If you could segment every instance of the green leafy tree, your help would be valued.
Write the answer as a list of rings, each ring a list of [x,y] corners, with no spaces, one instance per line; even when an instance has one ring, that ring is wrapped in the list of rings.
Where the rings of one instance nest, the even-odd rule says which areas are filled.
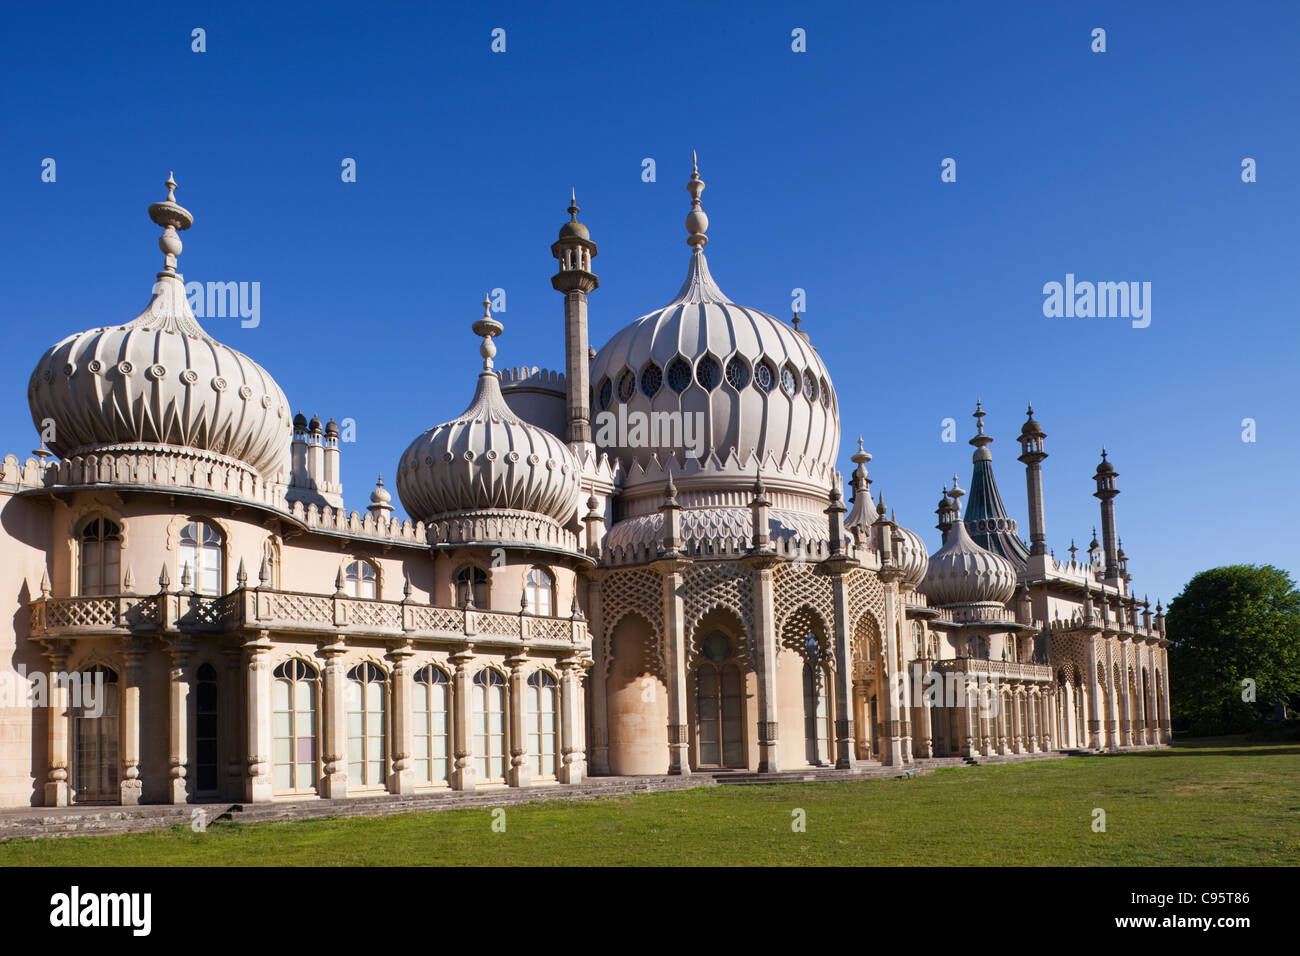
[[[1234,565],[1212,569],[1196,574],[1169,606],[1166,626],[1173,643],[1169,651],[1171,680],[1170,694],[1173,717],[1187,720],[1194,735],[1239,732],[1254,727],[1281,702],[1293,708],[1300,700],[1300,594],[1288,572],[1269,565]],[[1253,681],[1253,701],[1249,699],[1246,681]]]

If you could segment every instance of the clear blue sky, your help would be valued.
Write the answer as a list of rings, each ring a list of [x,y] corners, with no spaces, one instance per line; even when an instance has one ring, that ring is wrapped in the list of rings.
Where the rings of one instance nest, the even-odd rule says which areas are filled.
[[[24,390],[36,358],[69,332],[126,321],[144,306],[161,259],[145,210],[174,168],[180,201],[197,216],[180,263],[187,280],[261,282],[261,326],[209,318],[208,331],[267,366],[298,409],[358,422],[341,460],[348,504],[358,509],[415,434],[465,407],[479,361],[470,327],[486,288],[509,293],[499,363],[562,367],[562,307],[549,251],[573,185],[600,252],[590,318],[593,344],[671,298],[683,276],[690,149],[700,153],[712,273],[733,300],[786,317],[793,287],[807,289],[806,326],[834,374],[844,424],[843,471],[860,432],[874,457],[870,473],[901,520],[937,546],[933,507],[953,471],[969,484],[973,402],[983,397],[1002,496],[1026,533],[1024,483],[1015,440],[1029,398],[1048,434],[1045,473],[1049,543],[1061,557],[1073,537],[1083,548],[1099,515],[1091,478],[1103,442],[1119,470],[1118,522],[1139,591],[1168,600],[1195,571],[1226,562],[1268,562],[1300,569],[1296,500],[1300,111],[1296,45],[1300,6],[1292,3],[736,4],[474,4],[452,10],[425,4],[220,4],[119,4],[7,4],[0,16],[0,273],[6,345],[0,355],[0,451],[25,454],[36,444]],[[1044,318],[1042,286],[1069,273],[1095,281],[1151,281],[1153,322]],[[958,444],[940,441],[943,418],[959,420]],[[342,158],[357,159],[358,182],[340,182]],[[1090,52],[1092,28],[1107,29],[1107,53]],[[958,182],[940,183],[943,158],[957,159]],[[1258,183],[1241,182],[1242,158],[1258,161]],[[190,52],[192,28],[206,29],[207,53]],[[657,160],[658,182],[641,182],[642,158]],[[506,29],[507,53],[490,52],[494,27]],[[57,160],[57,183],[40,181],[44,157]],[[807,53],[791,52],[793,28],[807,30]],[[1246,417],[1257,420],[1257,442],[1240,440]]]

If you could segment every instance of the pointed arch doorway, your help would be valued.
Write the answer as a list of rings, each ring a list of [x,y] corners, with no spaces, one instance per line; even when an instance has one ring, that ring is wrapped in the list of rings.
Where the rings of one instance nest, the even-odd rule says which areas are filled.
[[[741,769],[747,766],[744,732],[744,680],[736,659],[732,639],[722,631],[712,631],[700,643],[701,658],[695,670],[695,761],[697,769]]]

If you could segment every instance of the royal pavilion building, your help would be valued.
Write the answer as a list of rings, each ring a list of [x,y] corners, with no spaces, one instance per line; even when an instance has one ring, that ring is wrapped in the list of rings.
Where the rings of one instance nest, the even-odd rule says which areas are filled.
[[[495,366],[503,326],[486,302],[472,329],[482,363],[474,378],[469,338],[447,373],[464,376],[466,410],[415,437],[360,511],[344,506],[339,425],[302,415],[261,364],[209,336],[192,313],[177,262],[193,216],[169,193],[148,208],[165,258],[145,309],[127,321],[66,335],[37,360],[26,394],[41,447],[0,464],[0,807],[294,800],[581,783],[586,777],[902,767],[917,760],[1160,746],[1170,742],[1165,616],[1135,596],[1116,526],[1117,472],[1103,451],[1095,476],[1101,531],[1084,556],[1059,562],[1047,548],[1044,485],[1045,433],[1030,408],[1019,434],[1029,529],[1026,544],[998,489],[983,407],[977,405],[969,491],[953,479],[936,508],[939,538],[904,526],[872,494],[861,439],[846,486],[837,470],[842,415],[830,368],[800,326],[730,300],[711,275],[704,252],[708,226],[698,168],[690,176],[686,278],[668,303],[628,324],[597,350],[588,343],[588,297],[598,286],[595,245],[574,201],[551,249],[563,302],[564,370]]]

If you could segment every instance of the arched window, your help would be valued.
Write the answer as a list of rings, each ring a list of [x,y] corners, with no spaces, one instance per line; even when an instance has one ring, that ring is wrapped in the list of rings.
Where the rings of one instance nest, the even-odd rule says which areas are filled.
[[[701,663],[697,672],[696,701],[697,736],[697,762],[700,767],[740,767],[744,765],[743,718],[743,689],[739,669],[733,660],[717,665],[710,660]],[[706,656],[710,656],[708,646],[712,638],[707,638],[702,647]]]
[[[815,634],[809,633],[805,639],[803,674],[803,685],[806,759],[810,765],[826,765],[831,762],[831,747],[830,714],[826,690],[827,682],[821,658],[820,645]]]
[[[383,786],[386,781],[386,681],[384,672],[374,664],[367,662],[355,666],[349,671],[346,689],[346,702],[348,737],[348,777],[350,786],[371,787]]]
[[[118,676],[113,670],[102,666],[94,666],[79,673],[82,705],[72,710],[74,747],[73,756],[73,803],[119,802],[121,798],[119,786],[120,775],[119,726],[120,704]]]
[[[318,674],[314,667],[294,658],[283,663],[274,670],[273,693],[273,754],[275,790],[282,792],[314,791],[318,777],[316,732],[318,705]]]
[[[483,669],[476,674],[473,682],[474,748],[480,780],[500,780],[506,778],[507,762],[505,723],[505,707],[506,693],[504,677],[495,670]]]
[[[279,544],[275,537],[271,536],[266,539],[263,545],[263,551],[262,566],[259,570],[259,583],[264,583],[265,587],[280,588],[280,553]]]
[[[431,664],[415,673],[415,692],[413,720],[414,754],[413,765],[415,784],[435,783],[450,780],[451,725],[452,715],[449,677],[445,672]]]
[[[525,582],[525,612],[532,615],[549,616],[554,613],[553,593],[554,589],[553,582],[550,572],[541,567],[535,566],[528,570]]]
[[[214,525],[196,518],[182,527],[180,534],[180,562],[178,580],[183,576],[184,570],[188,567],[193,587],[197,593],[205,595],[218,595],[223,593],[223,535]]]
[[[457,607],[464,607],[468,602],[472,590],[474,606],[479,609],[488,609],[489,599],[488,579],[486,571],[476,566],[466,566],[456,573],[454,580],[456,592],[455,597]]]
[[[912,625],[913,655],[913,659],[923,659],[925,647],[924,649],[923,629],[920,622],[914,621]]]
[[[219,790],[219,742],[218,738],[219,716],[219,692],[216,669],[209,663],[203,663],[196,672],[195,777],[195,790],[200,793],[211,793]]]
[[[528,679],[528,690],[529,707],[528,716],[529,750],[532,757],[533,771],[538,776],[556,776],[558,772],[558,756],[556,744],[557,728],[557,683],[552,675],[543,671],[536,671]]]
[[[976,659],[989,659],[989,653],[988,638],[982,635],[974,635],[970,638],[969,647],[969,657]]]
[[[105,518],[94,518],[84,525],[80,534],[80,573],[79,594],[88,596],[117,593],[121,590],[120,563],[121,533],[118,524]]]
[[[350,562],[344,568],[344,578],[345,592],[348,597],[374,599],[378,597],[378,576],[375,566],[367,560],[358,559]]]

